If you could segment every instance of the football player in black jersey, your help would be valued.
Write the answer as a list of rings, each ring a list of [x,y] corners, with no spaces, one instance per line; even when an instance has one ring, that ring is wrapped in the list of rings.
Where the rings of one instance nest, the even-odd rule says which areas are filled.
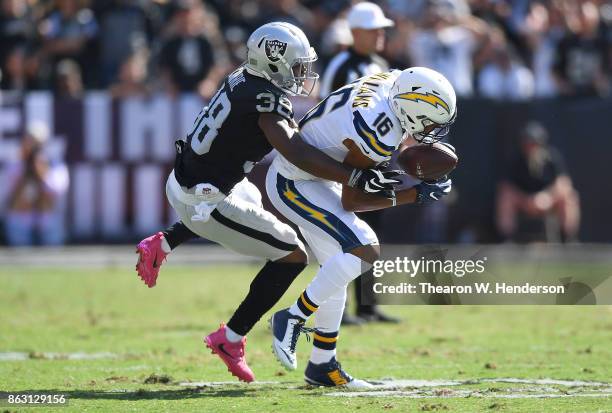
[[[249,293],[229,321],[204,339],[207,346],[223,360],[233,375],[249,383],[255,378],[245,360],[245,336],[254,325],[280,298],[307,263],[305,249],[294,230],[262,207],[260,191],[244,177],[255,164],[274,148],[303,170],[319,177],[349,185],[371,193],[391,189],[396,182],[393,172],[381,172],[375,169],[353,170],[329,157],[300,138],[293,116],[292,104],[286,95],[309,95],[318,76],[310,69],[317,56],[303,32],[292,24],[275,22],[260,26],[247,41],[248,54],[246,63],[229,75],[207,106],[202,109],[186,139],[177,141],[177,152],[174,169],[168,177],[166,188],[168,200],[181,219],[174,225],[142,241],[137,248],[139,258],[136,268],[139,275],[150,288],[155,285],[160,265],[173,248],[194,237],[203,237],[242,254],[264,258],[268,261],[251,283]]]

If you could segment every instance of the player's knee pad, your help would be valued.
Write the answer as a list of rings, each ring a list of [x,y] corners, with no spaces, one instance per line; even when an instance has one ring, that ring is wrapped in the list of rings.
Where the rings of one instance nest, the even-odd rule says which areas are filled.
[[[361,258],[349,253],[337,253],[324,263],[315,277],[306,290],[309,298],[318,305],[326,301],[327,299],[341,290],[345,290],[347,285],[370,267],[368,263],[364,262]]]
[[[326,271],[333,272],[342,283],[340,286],[345,286],[361,274],[369,269],[371,265],[355,255],[348,253],[339,253],[334,256],[324,264]]]

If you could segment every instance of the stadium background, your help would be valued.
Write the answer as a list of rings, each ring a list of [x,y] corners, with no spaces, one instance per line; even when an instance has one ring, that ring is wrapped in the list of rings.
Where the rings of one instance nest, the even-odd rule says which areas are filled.
[[[256,26],[272,20],[286,20],[303,28],[319,54],[318,73],[322,73],[328,60],[351,40],[344,18],[351,1],[200,1],[72,0],[44,1],[2,0],[0,27],[2,86],[0,97],[0,182],[0,221],[4,218],[11,185],[6,166],[19,159],[20,138],[32,120],[41,120],[49,127],[51,138],[45,149],[50,159],[65,160],[70,171],[70,185],[63,202],[69,242],[130,242],[161,228],[175,219],[166,202],[163,187],[173,159],[173,140],[187,132],[197,112],[215,90],[220,79],[244,60],[246,38]],[[491,1],[486,0],[390,1],[378,2],[397,25],[388,30],[386,48],[382,54],[395,67],[427,65],[443,72],[457,88],[459,115],[450,137],[462,160],[454,175],[454,195],[441,206],[431,210],[409,206],[385,211],[382,242],[494,242],[500,240],[494,225],[495,190],[504,166],[518,146],[519,131],[527,120],[538,119],[549,129],[551,143],[561,151],[580,197],[582,219],[579,240],[587,242],[612,242],[612,221],[605,218],[612,205],[605,169],[612,150],[610,135],[612,101],[608,92],[612,59],[612,3],[608,1]],[[498,56],[506,56],[523,79],[505,89],[492,89],[484,73],[503,66]],[[178,35],[196,39],[199,47],[177,57],[171,51]],[[293,100],[297,117],[317,101],[313,98]],[[445,29],[453,36],[432,43],[432,34]],[[265,163],[252,174],[257,182]]]

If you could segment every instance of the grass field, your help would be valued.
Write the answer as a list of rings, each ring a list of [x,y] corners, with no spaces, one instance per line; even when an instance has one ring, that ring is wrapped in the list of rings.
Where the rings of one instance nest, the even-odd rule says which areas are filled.
[[[286,373],[272,357],[267,322],[260,322],[248,338],[248,360],[256,375],[261,384],[215,384],[210,382],[234,381],[220,361],[201,345],[201,338],[228,318],[245,293],[257,266],[225,265],[210,267],[164,267],[157,287],[147,290],[130,267],[92,270],[0,268],[0,391],[64,392],[69,398],[68,407],[46,409],[52,411],[109,411],[294,412],[332,411],[567,412],[612,412],[612,312],[610,307],[489,307],[395,306],[386,308],[405,320],[398,326],[372,325],[342,329],[338,357],[352,375],[368,380],[392,379],[431,380],[423,385],[405,384],[391,393],[372,392],[371,397],[342,397],[354,394],[329,395],[333,390],[304,386],[301,370]],[[520,382],[482,381],[499,378],[579,380],[608,383],[600,387],[577,383],[570,386],[553,382]],[[312,265],[294,284],[279,306],[289,304],[313,275],[315,269]],[[298,349],[300,366],[305,366],[311,344],[302,339]],[[15,407],[3,405],[0,410],[16,411]],[[453,381],[439,384],[434,380]]]

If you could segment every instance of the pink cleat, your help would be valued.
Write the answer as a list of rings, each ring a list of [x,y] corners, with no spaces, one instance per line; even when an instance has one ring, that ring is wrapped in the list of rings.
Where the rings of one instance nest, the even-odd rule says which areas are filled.
[[[160,267],[167,255],[162,248],[161,243],[163,236],[163,232],[159,232],[143,240],[138,244],[136,252],[139,256],[139,259],[136,265],[136,270],[139,276],[149,288],[151,288],[156,285],[156,280],[158,276]]]
[[[234,343],[229,341],[226,337],[225,330],[225,324],[222,323],[219,329],[205,337],[204,341],[207,347],[212,350],[212,354],[217,354],[226,365],[229,372],[240,380],[247,382],[252,382],[255,378],[253,372],[247,364],[244,356],[245,352],[246,336],[239,342]]]

